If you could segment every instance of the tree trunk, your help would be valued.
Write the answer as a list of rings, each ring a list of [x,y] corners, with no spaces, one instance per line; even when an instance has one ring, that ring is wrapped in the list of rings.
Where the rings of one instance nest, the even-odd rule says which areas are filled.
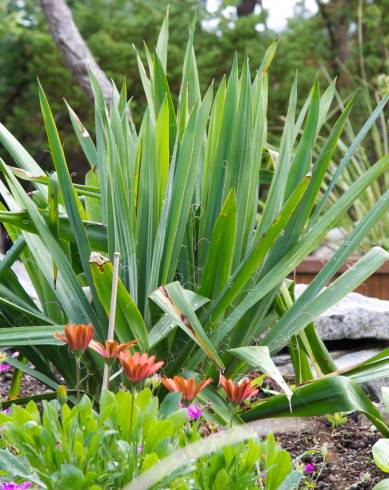
[[[319,11],[327,28],[332,56],[333,74],[337,76],[341,75],[342,71],[342,65],[347,61],[348,55],[349,28],[351,13],[351,6],[349,0],[333,0],[327,3],[323,3],[323,0],[316,0]]]
[[[240,3],[237,8],[238,15],[239,17],[251,15],[254,12],[257,1],[258,0],[241,0]]]
[[[108,102],[111,98],[112,89],[109,80],[96,62],[80,33],[74,21],[71,11],[64,0],[40,0],[41,7],[47,20],[50,30],[55,41],[61,52],[65,62],[72,72],[76,81],[82,88],[89,98],[93,98],[93,94],[88,75],[88,67],[92,68],[101,86],[105,98]]]

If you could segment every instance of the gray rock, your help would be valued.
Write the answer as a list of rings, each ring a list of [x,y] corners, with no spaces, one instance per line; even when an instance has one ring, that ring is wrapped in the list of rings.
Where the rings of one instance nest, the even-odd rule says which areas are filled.
[[[314,322],[323,340],[360,339],[367,338],[374,339],[389,340],[389,301],[382,300],[365,296],[358,293],[350,293],[343,299],[314,320]],[[296,286],[296,294],[299,295],[308,286],[300,284]]]

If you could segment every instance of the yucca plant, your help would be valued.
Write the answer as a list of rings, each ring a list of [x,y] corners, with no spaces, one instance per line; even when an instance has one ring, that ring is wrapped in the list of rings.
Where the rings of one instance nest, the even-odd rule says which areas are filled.
[[[59,372],[72,387],[75,381],[73,362],[51,334],[69,322],[92,323],[100,341],[107,337],[113,254],[120,251],[121,261],[115,332],[121,343],[136,337],[140,349],[149,350],[166,361],[166,374],[176,374],[181,370],[202,372],[214,376],[219,368],[232,377],[256,368],[275,378],[285,393],[262,401],[241,415],[245,419],[289,414],[310,415],[361,409],[385,432],[386,424],[357,384],[388,375],[389,350],[340,376],[313,324],[314,318],[359,285],[389,257],[385,251],[375,247],[326,289],[336,272],[389,207],[388,191],[363,218],[331,260],[298,299],[294,298],[293,283],[287,279],[297,265],[319,245],[322,239],[359,196],[389,168],[389,156],[384,157],[351,184],[338,201],[315,212],[323,179],[354,103],[351,99],[323,142],[318,138],[334,95],[334,82],[321,95],[318,82],[314,83],[304,110],[297,115],[297,77],[293,85],[283,131],[277,154],[267,148],[268,69],[277,47],[272,43],[252,80],[247,57],[240,69],[235,57],[229,76],[224,78],[215,91],[212,83],[205,95],[200,92],[191,30],[187,47],[180,91],[176,100],[170,92],[166,73],[168,26],[166,17],[154,53],[145,48],[146,67],[136,54],[148,106],[139,129],[133,123],[125,85],[120,92],[113,85],[111,102],[107,105],[93,72],[89,75],[95,96],[95,125],[93,138],[69,106],[69,114],[79,142],[90,165],[84,184],[73,184],[48,100],[39,85],[39,96],[55,171],[47,174],[5,128],[0,125],[0,139],[13,160],[12,166],[0,161],[5,183],[0,182],[0,192],[6,204],[0,214],[14,244],[0,265],[0,298],[2,318],[0,346],[16,346],[35,366],[34,370],[14,358],[9,361],[55,389]],[[292,394],[270,358],[284,347],[290,349],[297,385]],[[33,303],[9,267],[18,258],[22,259],[39,297],[39,304]],[[92,392],[98,389],[102,374],[102,362],[90,352],[84,361],[90,375],[83,388]],[[227,408],[213,387],[205,389],[204,397],[212,400],[216,414],[223,418]],[[34,188],[27,194],[19,180],[27,180]],[[354,146],[344,156],[345,166],[352,157]],[[321,150],[312,160],[313,149],[318,140]]]
[[[361,86],[361,97],[364,102],[362,111],[367,113],[366,108],[372,109],[377,101],[377,105],[372,111],[370,116],[374,121],[368,134],[369,139],[367,145],[360,146],[353,154],[346,169],[332,159],[322,186],[323,191],[328,198],[327,205],[333,205],[355,179],[362,175],[380,158],[388,154],[388,120],[384,113],[384,109],[389,100],[389,90],[384,90],[381,100],[377,91],[371,96],[369,86]],[[387,171],[366,189],[355,201],[353,205],[337,224],[347,235],[375,203],[380,199],[387,189],[389,184],[389,176]],[[372,244],[381,246],[389,251],[389,213],[384,213],[383,217],[371,230],[359,246],[358,251],[366,252]],[[338,148],[342,153],[352,146],[356,147],[365,135],[355,131],[353,121],[348,121],[344,133],[338,140]],[[336,107],[334,111],[343,111],[344,103],[336,91]],[[336,179],[332,178],[336,175]]]

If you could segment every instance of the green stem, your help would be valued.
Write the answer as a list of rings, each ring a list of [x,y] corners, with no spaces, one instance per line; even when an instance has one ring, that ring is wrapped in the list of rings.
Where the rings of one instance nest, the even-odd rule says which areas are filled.
[[[76,356],[76,384],[77,398],[77,402],[79,402],[80,396],[80,392],[81,374],[81,362],[80,364],[81,359],[80,356]]]
[[[232,428],[235,411],[234,406],[231,402],[231,411],[230,422],[229,427]]]
[[[8,396],[8,400],[14,400],[18,398],[20,391],[21,387],[21,383],[23,376],[24,372],[19,369],[15,369],[14,372],[9,391]],[[19,355],[19,361],[23,363],[23,364],[27,364],[27,359],[24,355]]]
[[[135,402],[135,392],[136,394],[135,386],[132,386],[131,389],[131,397],[130,416],[130,428],[129,433],[131,438],[132,433],[133,423],[134,406]]]

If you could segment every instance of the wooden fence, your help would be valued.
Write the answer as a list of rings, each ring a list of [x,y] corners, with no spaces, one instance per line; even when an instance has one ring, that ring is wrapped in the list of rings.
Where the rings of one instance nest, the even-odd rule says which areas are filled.
[[[372,297],[389,300],[389,261],[388,261],[377,271],[355,290],[357,292]],[[290,277],[295,279],[296,283],[302,283],[306,284],[310,283],[316,274],[321,270],[328,260],[323,260],[311,257],[305,260],[299,265],[294,274],[290,276]],[[340,268],[337,275],[338,275],[346,270],[356,262],[359,258],[353,258],[348,260],[346,264]]]

